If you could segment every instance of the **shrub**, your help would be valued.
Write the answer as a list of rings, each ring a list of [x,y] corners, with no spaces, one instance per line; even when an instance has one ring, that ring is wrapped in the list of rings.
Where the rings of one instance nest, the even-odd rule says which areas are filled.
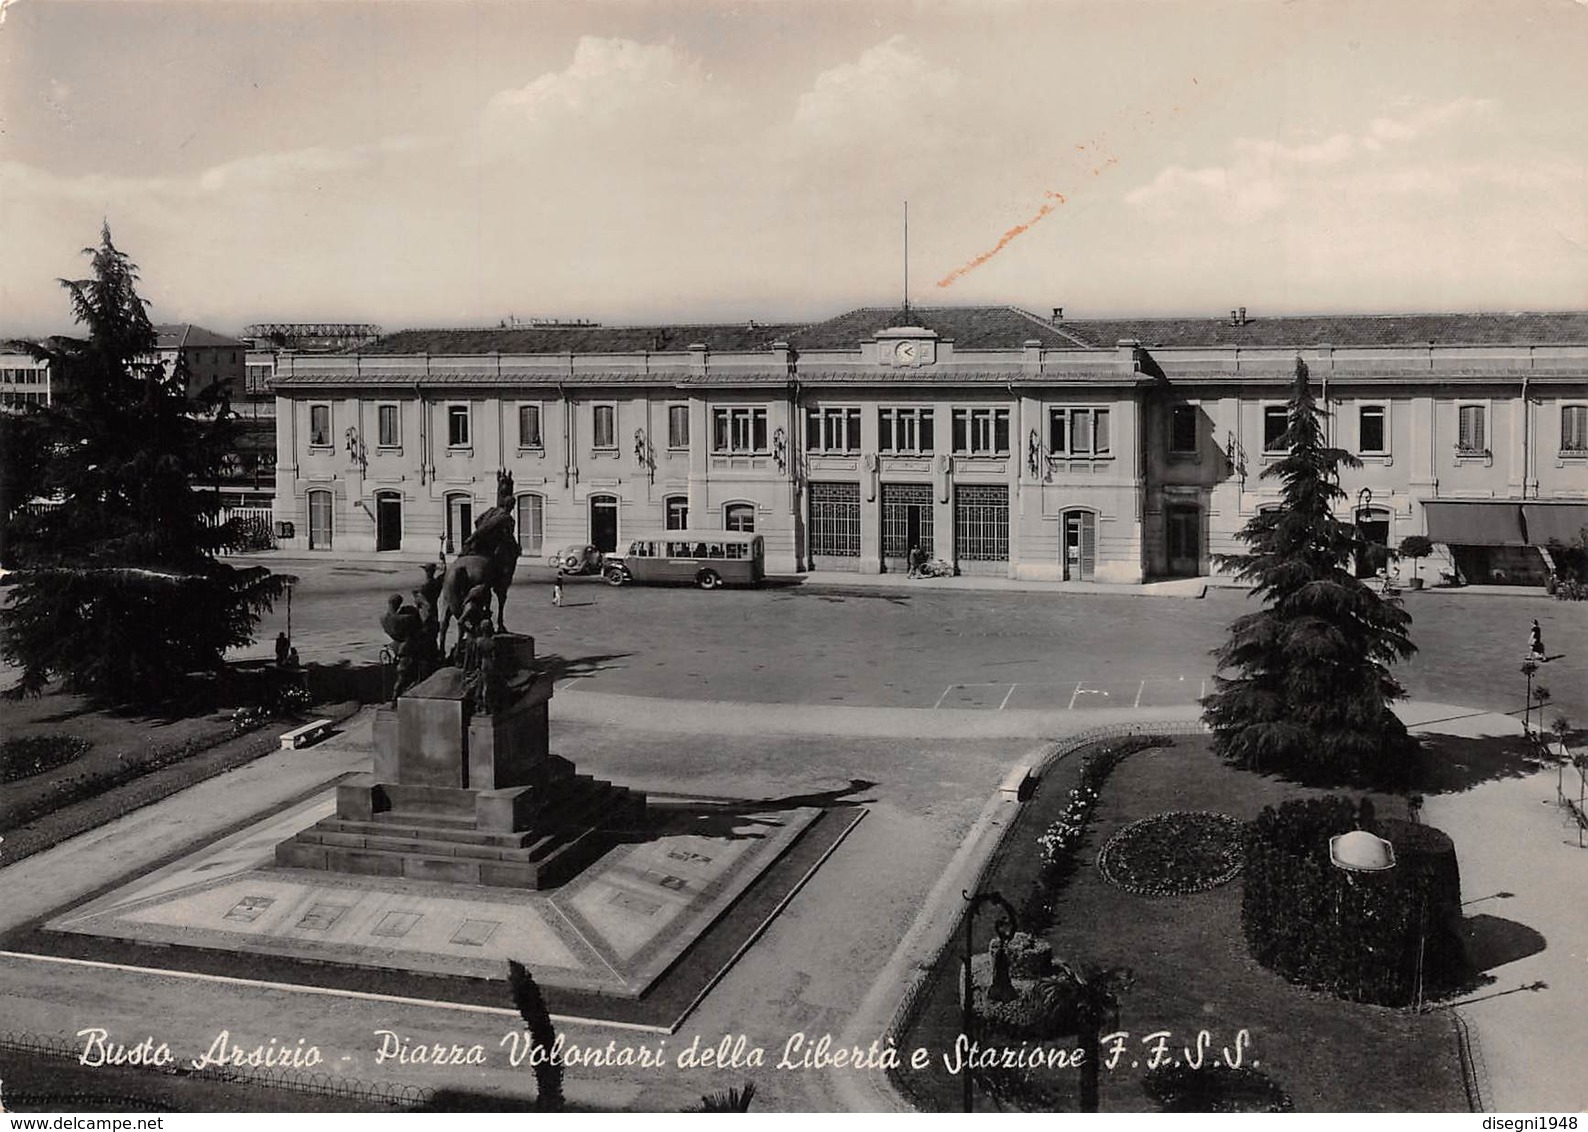
[[[1242,928],[1249,949],[1258,962],[1295,982],[1351,1000],[1401,1006],[1416,1000],[1420,973],[1424,988],[1437,991],[1457,984],[1464,968],[1459,944],[1459,878],[1455,875],[1453,850],[1445,853],[1437,830],[1408,833],[1409,823],[1384,823],[1393,845],[1399,836],[1409,860],[1393,869],[1375,873],[1353,872],[1334,867],[1329,858],[1329,838],[1358,828],[1379,829],[1366,802],[1360,810],[1344,797],[1289,802],[1265,809],[1246,830]]]
[[[71,762],[85,754],[91,749],[92,744],[82,738],[66,734],[53,734],[19,737],[5,740],[0,746],[0,781],[10,782],[19,780]]]

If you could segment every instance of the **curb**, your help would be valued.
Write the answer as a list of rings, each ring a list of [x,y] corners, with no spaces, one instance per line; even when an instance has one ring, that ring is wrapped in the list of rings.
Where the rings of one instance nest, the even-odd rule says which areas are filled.
[[[865,1047],[873,1038],[881,1044],[896,1044],[936,963],[952,941],[962,919],[965,893],[978,889],[1007,833],[1008,826],[1024,804],[1008,797],[999,789],[992,794],[910,926],[842,1032],[838,1045]],[[1145,721],[1128,721],[1081,730],[1046,742],[1012,761],[1009,768],[1031,767],[1038,780],[1080,748],[1100,740],[1137,734],[1202,734],[1201,723]],[[833,1092],[843,1103],[846,1111],[917,1112],[901,1093],[885,1070],[858,1077],[845,1075],[834,1078]]]

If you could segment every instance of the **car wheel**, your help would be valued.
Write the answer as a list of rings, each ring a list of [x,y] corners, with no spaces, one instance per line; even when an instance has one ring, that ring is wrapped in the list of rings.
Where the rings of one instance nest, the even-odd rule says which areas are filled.
[[[622,569],[618,567],[611,567],[606,570],[604,574],[605,579],[608,584],[614,586],[623,586],[629,579],[627,573]]]
[[[713,570],[707,569],[701,571],[697,576],[697,582],[700,588],[709,590],[717,588],[722,584],[720,576]]]

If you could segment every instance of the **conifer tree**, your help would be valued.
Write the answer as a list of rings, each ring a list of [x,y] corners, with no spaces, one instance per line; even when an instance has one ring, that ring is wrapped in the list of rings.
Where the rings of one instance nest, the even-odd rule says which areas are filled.
[[[1355,526],[1334,516],[1334,507],[1346,496],[1338,482],[1339,468],[1361,466],[1348,452],[1325,445],[1320,411],[1309,386],[1307,367],[1298,357],[1284,443],[1288,455],[1261,473],[1282,483],[1282,506],[1256,515],[1237,536],[1251,548],[1245,555],[1219,556],[1220,565],[1234,569],[1265,607],[1233,622],[1228,641],[1214,652],[1221,671],[1202,705],[1218,754],[1241,768],[1282,774],[1307,783],[1404,786],[1414,772],[1417,746],[1388,705],[1405,693],[1388,668],[1416,651],[1407,634],[1411,619],[1396,600],[1375,592],[1348,568],[1353,555],[1367,548]]]
[[[260,615],[284,592],[286,579],[260,567],[237,568],[216,559],[218,554],[244,545],[240,524],[220,521],[221,499],[212,487],[223,457],[234,448],[235,426],[224,388],[190,396],[187,369],[180,363],[168,370],[157,358],[157,336],[136,290],[137,268],[113,243],[107,223],[98,247],[86,249],[93,278],[61,282],[87,337],[53,339],[33,352],[51,362],[53,403],[37,415],[47,440],[41,487],[57,505],[7,516],[7,554],[19,571],[11,602],[0,614],[0,653],[24,670],[20,691],[37,694],[52,677],[102,703],[155,703],[178,692],[185,675],[219,667],[227,649],[249,643]]]

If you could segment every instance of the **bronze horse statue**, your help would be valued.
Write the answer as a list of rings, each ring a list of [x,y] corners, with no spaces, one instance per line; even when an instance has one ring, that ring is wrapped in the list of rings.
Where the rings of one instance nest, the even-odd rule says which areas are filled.
[[[438,645],[442,656],[446,655],[446,641],[451,620],[460,618],[466,607],[469,593],[482,585],[497,598],[496,632],[506,632],[503,616],[507,591],[511,584],[521,548],[515,536],[513,512],[514,500],[513,480],[510,473],[498,473],[497,505],[481,515],[460,549],[460,555],[447,566],[440,592],[440,631]]]

